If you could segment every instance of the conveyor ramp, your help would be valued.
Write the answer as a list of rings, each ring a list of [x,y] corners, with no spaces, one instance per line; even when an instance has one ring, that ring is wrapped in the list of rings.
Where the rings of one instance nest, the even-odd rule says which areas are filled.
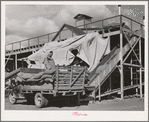
[[[99,87],[99,85],[101,86],[112,73],[117,67],[117,65],[120,60],[120,48],[115,47],[111,52],[111,53],[108,54],[97,66],[91,73],[91,75],[90,75],[88,84],[86,85],[86,89],[92,91],[97,91]],[[138,42],[139,41],[134,41],[133,39],[128,43],[130,43],[130,46],[129,44],[127,43],[123,48],[123,55],[122,53],[123,57],[130,49],[130,47],[131,44],[132,47],[134,44]]]

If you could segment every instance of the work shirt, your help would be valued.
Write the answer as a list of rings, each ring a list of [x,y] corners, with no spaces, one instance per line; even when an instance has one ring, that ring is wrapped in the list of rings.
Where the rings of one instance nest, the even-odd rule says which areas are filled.
[[[45,68],[51,70],[51,69],[55,69],[55,63],[53,59],[53,58],[48,59],[50,58],[45,58],[44,62],[45,66]]]

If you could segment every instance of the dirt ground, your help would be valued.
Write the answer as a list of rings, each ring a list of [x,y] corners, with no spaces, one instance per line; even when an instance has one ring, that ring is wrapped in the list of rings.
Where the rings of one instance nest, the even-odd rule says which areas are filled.
[[[38,108],[33,104],[27,104],[26,100],[19,100],[15,105],[11,105],[9,102],[8,98],[5,98],[5,110],[78,110],[85,110],[90,111],[88,110],[103,111],[143,111],[144,109],[144,98],[134,97],[136,96],[130,97],[126,97],[122,100],[119,99],[119,98],[104,100],[100,101],[102,102],[97,101],[93,103],[94,102],[83,102],[79,105],[73,104],[67,105],[63,103],[63,102],[59,100],[60,101],[54,101],[46,107],[42,108]]]

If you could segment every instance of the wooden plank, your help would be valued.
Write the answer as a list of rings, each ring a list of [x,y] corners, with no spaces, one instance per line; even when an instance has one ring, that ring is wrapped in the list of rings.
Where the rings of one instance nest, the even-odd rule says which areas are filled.
[[[22,86],[21,84],[21,90],[26,91],[43,91],[41,90],[45,91],[53,89],[53,86],[50,82],[49,84],[46,83],[42,85],[26,85]]]
[[[63,71],[59,70],[59,74],[70,74],[70,71]]]
[[[77,78],[74,79],[70,85],[71,88],[73,84],[74,84],[84,71],[86,69],[83,69],[80,73]]]
[[[83,90],[83,87],[79,86],[81,87],[76,86],[78,87],[74,87],[68,88],[70,87],[59,88],[58,91],[65,90],[63,91],[72,90],[77,90],[75,91],[79,90]]]
[[[66,81],[62,80],[58,82],[60,83],[58,84],[69,84],[70,86],[70,80],[66,80],[68,81],[64,80]],[[84,84],[82,83],[84,82],[77,80],[75,84]]]
[[[125,66],[134,67],[142,68],[142,66],[133,64],[125,63],[124,64]]]
[[[119,29],[118,31],[116,31],[108,33],[104,33],[103,36],[104,37],[115,35],[120,34],[120,33]]]
[[[101,93],[101,97],[112,94],[119,92],[120,92],[120,88],[116,89],[114,89],[110,91],[106,92],[102,94]],[[122,89],[124,90],[127,90],[138,87],[140,85],[132,85],[130,86],[126,86]]]
[[[69,84],[59,84],[59,88],[64,87],[65,87],[69,88]],[[83,87],[83,85],[81,84],[74,84],[73,87]]]

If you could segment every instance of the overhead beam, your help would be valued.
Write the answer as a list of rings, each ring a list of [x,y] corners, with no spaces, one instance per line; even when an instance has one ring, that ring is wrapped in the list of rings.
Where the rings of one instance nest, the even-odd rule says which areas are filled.
[[[15,54],[15,71],[17,68],[17,54]]]
[[[143,68],[141,67],[143,66],[139,65],[131,64],[127,63],[123,63],[123,65],[131,67]]]

